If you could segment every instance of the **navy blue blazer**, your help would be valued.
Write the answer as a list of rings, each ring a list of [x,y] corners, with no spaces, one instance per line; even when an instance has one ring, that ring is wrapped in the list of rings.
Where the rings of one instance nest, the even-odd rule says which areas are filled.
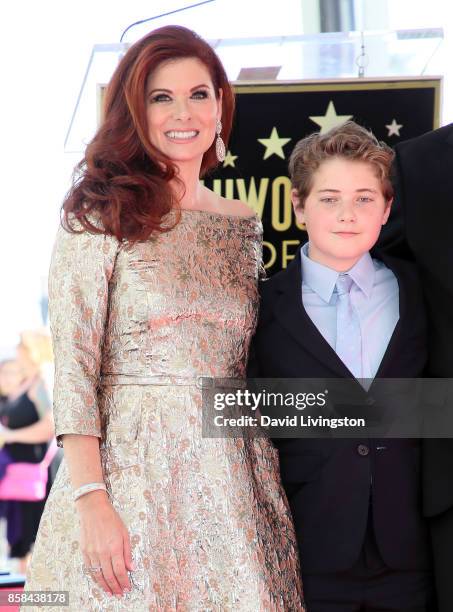
[[[330,439],[284,439],[274,440],[279,452],[282,481],[286,490],[295,525],[304,573],[334,572],[349,569],[358,559],[364,540],[371,502],[374,530],[379,550],[386,564],[392,569],[415,570],[429,568],[426,527],[421,512],[420,463],[420,442],[413,439]],[[358,385],[353,376],[310,319],[302,304],[300,253],[286,269],[260,284],[261,304],[258,326],[252,342],[249,376],[268,378],[348,378]],[[402,260],[381,256],[382,261],[395,273],[399,286],[399,319],[377,373],[377,377],[411,378],[422,375],[426,361],[426,328],[422,294],[418,275],[414,266]],[[367,400],[373,395],[371,386]]]

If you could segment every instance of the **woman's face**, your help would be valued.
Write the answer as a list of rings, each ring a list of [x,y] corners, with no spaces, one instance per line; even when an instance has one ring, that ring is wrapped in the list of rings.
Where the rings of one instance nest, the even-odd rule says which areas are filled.
[[[221,116],[221,91],[216,94],[208,69],[202,62],[195,58],[186,58],[163,62],[148,78],[146,90],[146,101],[148,132],[149,139],[154,146],[176,163],[200,160],[211,145],[215,137],[216,122]]]

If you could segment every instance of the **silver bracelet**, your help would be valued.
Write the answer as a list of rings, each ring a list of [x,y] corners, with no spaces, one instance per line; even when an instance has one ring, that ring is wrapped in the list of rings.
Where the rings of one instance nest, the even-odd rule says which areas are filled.
[[[73,496],[73,500],[76,501],[81,497],[93,491],[100,490],[107,491],[105,483],[100,483],[93,482],[95,483],[89,483],[81,486],[74,491]]]

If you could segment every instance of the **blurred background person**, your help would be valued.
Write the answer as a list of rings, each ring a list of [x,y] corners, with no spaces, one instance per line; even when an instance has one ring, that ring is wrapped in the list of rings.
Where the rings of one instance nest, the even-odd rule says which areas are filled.
[[[47,368],[52,364],[52,353],[50,337],[43,332],[35,331],[22,332],[16,359],[4,362],[0,370],[0,384],[4,398],[1,408],[1,416],[0,442],[4,450],[4,470],[6,461],[38,463],[43,460],[48,444],[54,438],[54,428],[47,372]],[[2,501],[3,513],[7,520],[7,537],[10,548],[9,553],[10,557],[19,559],[17,570],[21,573],[25,572],[30,552],[36,536],[45,501]],[[48,491],[52,482],[48,480]]]
[[[22,370],[15,357],[12,356],[0,362],[0,414],[3,406],[8,402],[8,397],[18,388],[22,381]]]
[[[6,411],[9,404],[9,398],[14,396],[15,392],[19,388],[23,381],[22,369],[15,356],[16,350],[13,354],[7,356],[0,364],[0,430],[2,421],[3,411]],[[6,522],[6,525],[2,524],[1,529],[1,568],[8,568],[9,563],[7,563],[8,549],[16,537],[18,530],[20,508],[17,502],[8,502],[0,499],[0,518]],[[0,456],[0,483],[4,476],[8,465],[13,459],[5,449],[1,441]]]

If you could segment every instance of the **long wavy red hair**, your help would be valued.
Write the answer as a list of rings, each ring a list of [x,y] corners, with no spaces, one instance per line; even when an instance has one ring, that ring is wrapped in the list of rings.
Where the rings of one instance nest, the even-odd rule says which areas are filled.
[[[168,224],[162,225],[162,219],[177,203],[169,181],[178,178],[175,164],[151,143],[148,137],[146,114],[145,90],[148,77],[162,62],[190,57],[199,59],[208,68],[217,97],[222,89],[222,138],[226,144],[230,135],[234,110],[234,94],[220,60],[208,43],[192,31],[180,26],[166,26],[153,31],[134,44],[121,60],[106,90],[103,121],[92,141],[87,146],[84,158],[76,167],[72,186],[63,203],[63,225],[70,231],[86,231],[109,234],[133,242],[148,239],[153,233],[171,230]],[[214,141],[202,158],[201,176],[218,164]]]

